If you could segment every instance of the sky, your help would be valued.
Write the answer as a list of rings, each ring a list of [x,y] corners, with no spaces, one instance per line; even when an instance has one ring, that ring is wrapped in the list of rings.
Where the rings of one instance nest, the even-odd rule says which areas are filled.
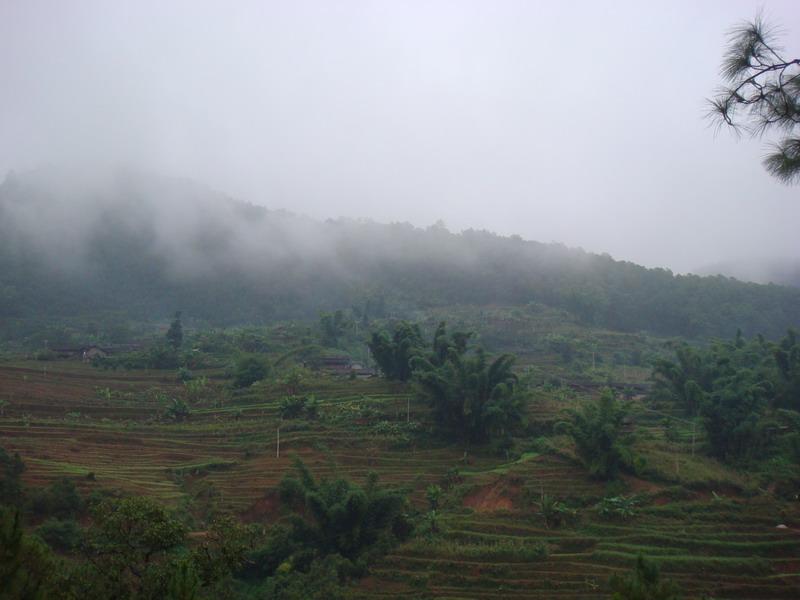
[[[0,173],[69,164],[131,168],[189,178],[246,201],[324,219],[343,216],[428,226],[440,220],[453,232],[471,228],[580,247],[649,266],[664,266],[680,273],[723,261],[771,257],[800,259],[800,186],[784,186],[764,172],[760,163],[767,140],[740,139],[708,125],[705,100],[720,83],[719,66],[729,28],[762,12],[767,22],[782,28],[786,54],[800,57],[800,2],[725,0],[641,2],[436,1],[207,1],[137,2],[0,0]]]

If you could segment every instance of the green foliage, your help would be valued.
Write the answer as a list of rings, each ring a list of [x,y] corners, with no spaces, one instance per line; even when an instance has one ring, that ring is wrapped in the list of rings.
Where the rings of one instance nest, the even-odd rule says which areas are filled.
[[[191,411],[187,403],[180,399],[173,398],[166,409],[165,414],[167,419],[177,422],[182,422],[188,420],[191,415]]]
[[[712,376],[704,365],[703,354],[699,351],[684,344],[677,347],[675,351],[677,363],[667,359],[657,359],[653,368],[653,377],[656,383],[656,388],[659,393],[678,402],[689,415],[696,415],[705,398],[704,390],[709,387]]]
[[[639,503],[637,498],[633,496],[629,497],[621,496],[610,496],[602,499],[595,507],[599,516],[606,519],[615,520],[627,520],[636,515],[636,507]]]
[[[684,407],[688,413],[700,415],[706,435],[711,455],[728,462],[740,462],[760,456],[772,446],[779,447],[770,431],[786,431],[789,436],[800,431],[800,424],[790,422],[780,426],[771,426],[772,414],[779,409],[798,410],[800,401],[800,349],[795,331],[791,330],[776,344],[768,343],[761,337],[747,341],[739,332],[733,342],[718,342],[705,349],[695,349],[683,344],[675,348],[675,360],[659,359],[654,366],[653,375],[656,383],[654,397],[669,399]]]
[[[190,554],[192,561],[190,565],[195,576],[206,587],[221,580],[229,574],[240,570],[245,564],[248,554],[253,548],[255,533],[253,528],[245,526],[231,517],[227,516],[213,520],[209,526],[205,535],[193,548]]]
[[[306,549],[311,549],[316,556],[339,555],[350,560],[355,560],[377,545],[390,544],[394,538],[392,531],[406,504],[405,496],[398,491],[380,487],[374,474],[369,475],[364,487],[343,479],[330,479],[315,480],[305,465],[298,459],[295,463],[296,476],[286,475],[280,485],[281,499],[299,512],[291,519],[292,538]]]
[[[20,477],[25,469],[25,465],[17,452],[11,457],[4,448],[0,447],[0,505],[20,506],[22,501],[23,495],[20,483]]]
[[[545,522],[547,528],[555,527],[556,528],[573,521],[577,518],[577,510],[569,507],[566,503],[552,496],[546,494],[542,494],[539,504],[539,511]]]
[[[68,478],[59,478],[51,484],[49,490],[50,500],[50,513],[55,516],[61,518],[68,518],[77,516],[84,510],[84,503],[74,483],[74,481]]]
[[[341,584],[341,572],[348,567],[339,556],[328,556],[323,559],[313,561],[306,572],[288,571],[279,572],[274,576],[266,580],[259,590],[261,598],[266,598],[278,600],[343,600],[346,592]]]
[[[183,381],[184,390],[188,400],[193,403],[198,403],[204,399],[209,389],[208,379],[205,377],[199,377],[197,378],[193,378]]]
[[[212,592],[208,597],[218,597],[213,593],[214,587],[242,565],[251,546],[252,531],[229,518],[212,522],[205,535],[190,548],[186,547],[186,527],[153,500],[140,497],[105,499],[95,507],[92,524],[86,535],[86,543],[81,546],[84,561],[78,562],[59,579],[62,597],[77,600],[104,600],[108,598],[123,600],[193,600],[204,595],[203,590]]]
[[[80,571],[69,579],[69,597],[94,599],[111,598],[146,600],[169,598],[184,600],[195,598],[199,584],[198,568],[191,556],[187,557],[185,550],[186,527],[166,512],[164,508],[152,500],[144,497],[102,500],[94,509],[92,524],[86,535],[86,543],[83,548],[87,560],[78,567]]]
[[[573,361],[576,353],[573,341],[566,337],[558,334],[551,334],[547,336],[548,347],[551,351],[559,355],[564,364],[571,364]]]
[[[154,346],[142,356],[144,364],[144,368],[162,369],[166,370],[177,369],[180,364],[180,358],[174,345],[168,345],[158,344]]]
[[[773,352],[779,376],[775,382],[775,389],[776,405],[800,412],[800,345],[796,330],[789,330],[784,338],[779,341]]]
[[[443,496],[443,490],[440,486],[435,484],[430,484],[426,489],[426,499],[428,502],[430,510],[436,510],[439,508],[442,496]]]
[[[517,376],[511,371],[515,359],[512,355],[504,354],[490,362],[484,351],[479,348],[473,351],[468,348],[469,333],[458,332],[448,335],[445,324],[441,322],[434,336],[432,351],[426,356],[417,356],[412,361],[412,369],[422,397],[428,401],[439,429],[450,437],[460,438],[463,443],[482,443],[487,441],[495,434],[506,435],[523,421],[524,399],[517,385]]]
[[[715,388],[709,399],[703,406],[701,412],[711,452],[715,456],[721,460],[734,461],[760,455],[764,450],[767,440],[761,417],[765,410],[767,389],[764,383],[755,380],[752,371],[742,370],[732,375],[718,379],[715,383]]]
[[[302,367],[294,366],[280,378],[280,382],[285,388],[287,396],[293,396],[298,395],[305,385],[308,380],[311,376],[311,372],[309,370]]]
[[[800,59],[787,59],[782,56],[783,50],[775,38],[774,31],[759,18],[732,29],[722,65],[722,73],[726,84],[710,102],[710,116],[715,119],[719,126],[728,126],[737,131],[743,129],[753,136],[760,138],[769,131],[775,130],[783,136],[779,141],[772,144],[773,150],[764,159],[764,165],[769,173],[786,183],[795,183],[800,181],[800,99]]]
[[[0,507],[0,600],[46,600],[50,598],[58,597],[54,584],[54,577],[58,570],[55,560],[45,545],[34,537],[28,536],[23,532],[21,516],[19,510]]]
[[[609,582],[611,588],[613,592],[612,600],[680,600],[682,596],[677,585],[671,580],[661,580],[660,571],[657,564],[638,555],[635,567],[632,573],[626,576],[612,575]]]
[[[633,469],[635,460],[632,448],[633,436],[626,432],[626,422],[629,417],[630,409],[628,404],[619,402],[610,389],[605,389],[598,400],[585,404],[581,410],[572,412],[572,421],[568,423],[560,423],[558,429],[569,434],[574,441],[578,457],[593,476],[603,479],[615,479],[621,471]]]
[[[46,542],[50,547],[58,551],[67,552],[74,551],[81,545],[83,538],[83,534],[81,529],[77,522],[73,519],[62,520],[50,518],[43,522],[36,530],[36,535]]]
[[[323,346],[332,347],[337,347],[340,340],[352,326],[352,323],[340,309],[332,313],[321,313],[319,323],[321,335],[321,341]]]
[[[181,320],[181,312],[179,311],[175,313],[174,319],[171,323],[169,328],[165,335],[167,343],[176,351],[178,351],[182,345],[183,341],[183,330]]]
[[[372,333],[368,345],[371,353],[384,376],[389,380],[408,381],[412,375],[411,360],[422,352],[423,344],[422,335],[418,325],[403,321],[395,325],[394,330],[391,334],[384,330]]]
[[[195,570],[193,563],[188,560],[180,560],[175,562],[167,577],[164,596],[165,600],[196,600],[199,596],[201,586],[201,582]]]
[[[292,419],[304,417],[311,420],[316,419],[318,411],[318,403],[314,394],[307,396],[288,396],[281,399],[279,409],[281,417],[285,419]]]
[[[256,382],[266,378],[269,374],[269,366],[266,361],[262,356],[255,354],[244,354],[239,357],[235,364],[234,373],[234,386],[238,388],[243,388],[248,387]]]

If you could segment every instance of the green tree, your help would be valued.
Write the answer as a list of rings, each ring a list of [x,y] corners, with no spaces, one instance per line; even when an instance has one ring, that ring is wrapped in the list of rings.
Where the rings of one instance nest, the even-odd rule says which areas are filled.
[[[194,564],[189,560],[183,559],[175,562],[173,567],[167,577],[164,600],[195,600],[199,597],[201,585],[200,580],[195,570]]]
[[[705,358],[706,354],[682,343],[675,350],[676,360],[662,359],[657,359],[654,365],[652,376],[655,382],[655,393],[675,401],[682,405],[688,415],[695,416],[700,408],[705,396],[704,389],[709,389],[714,376]]]
[[[183,330],[181,320],[181,312],[177,311],[171,324],[165,336],[168,343],[175,351],[179,350],[183,342]]]
[[[14,506],[19,506],[22,501],[23,494],[20,482],[20,477],[26,467],[17,452],[13,456],[9,455],[4,448],[0,447],[0,505],[4,504]]]
[[[296,544],[316,557],[337,554],[349,560],[355,560],[380,543],[389,544],[393,539],[393,527],[406,505],[406,496],[399,491],[379,486],[377,476],[371,473],[363,487],[345,479],[326,479],[316,480],[302,461],[295,460],[295,475],[286,475],[280,485],[281,499],[297,511],[290,521],[292,529],[291,535]]]
[[[55,517],[63,519],[77,517],[84,509],[84,503],[73,480],[66,477],[62,477],[53,481],[46,492],[47,500],[47,512]]]
[[[764,165],[769,173],[786,183],[797,183],[800,178],[800,58],[788,58],[784,56],[775,36],[775,30],[767,26],[758,16],[754,21],[745,23],[731,30],[721,69],[724,84],[710,102],[710,116],[721,126],[728,126],[737,131],[743,130],[753,137],[760,137],[770,131],[780,132],[782,138],[772,144],[772,150],[764,157]]]
[[[431,352],[426,356],[417,356],[412,359],[412,366],[420,394],[430,403],[438,428],[449,436],[460,438],[464,444],[487,442],[494,434],[509,435],[512,429],[522,422],[524,411],[524,398],[518,387],[518,379],[512,370],[515,359],[514,355],[504,354],[491,361],[482,349],[471,350],[468,346],[469,334],[462,332],[447,335],[446,326],[442,322],[435,333]]]
[[[123,598],[165,598],[167,586],[186,537],[186,527],[167,513],[165,509],[152,500],[144,497],[131,497],[118,500],[106,500],[95,507],[93,524],[88,533],[87,556],[91,571],[80,581],[76,582],[75,594],[80,595],[83,591],[91,597],[93,587],[98,586],[107,591],[108,597]]]
[[[248,553],[252,550],[254,535],[254,529],[243,525],[230,516],[225,516],[213,520],[209,526],[204,537],[195,544],[190,554],[192,570],[203,587],[207,587],[223,579],[232,572],[238,571],[246,562]]]
[[[391,380],[408,381],[412,375],[411,360],[421,352],[423,345],[422,335],[418,326],[404,321],[397,324],[391,334],[384,330],[372,333],[368,345],[371,353],[381,371],[386,378]]]
[[[263,379],[269,375],[269,366],[264,358],[256,354],[246,354],[239,357],[235,364],[234,375],[234,386],[238,388],[248,387],[254,383]]]
[[[173,398],[165,411],[166,418],[176,422],[183,422],[189,419],[191,415],[191,411],[188,405],[184,400]]]
[[[338,310],[333,313],[322,313],[319,321],[322,345],[330,347],[337,347],[340,339],[352,325],[350,321],[346,316],[343,311]]]
[[[778,406],[800,412],[800,344],[798,340],[796,331],[790,330],[783,339],[781,339],[774,351],[774,356],[779,375],[776,385],[776,400]]]
[[[609,584],[613,592],[612,600],[680,600],[682,596],[676,583],[669,579],[663,580],[660,575],[660,571],[657,564],[639,555],[632,573],[624,576],[616,574],[611,576]]]
[[[766,407],[766,400],[769,389],[769,383],[758,379],[752,370],[742,369],[715,381],[714,390],[700,411],[711,452],[715,457],[725,461],[732,462],[760,455],[767,442],[766,434],[761,417]]]
[[[618,402],[611,389],[606,389],[597,400],[584,405],[580,411],[573,411],[571,422],[558,423],[557,430],[569,434],[573,439],[578,457],[593,476],[604,479],[615,479],[621,471],[634,468],[634,455],[632,449],[633,436],[626,432],[626,422],[629,415],[629,405]]]
[[[656,383],[655,397],[668,397],[683,405],[689,412],[700,415],[706,434],[710,453],[721,460],[735,462],[754,457],[766,449],[770,440],[768,420],[776,407],[792,408],[797,406],[796,392],[800,371],[796,370],[800,362],[800,352],[797,348],[794,333],[790,331],[778,345],[767,343],[761,337],[747,341],[739,332],[732,342],[717,342],[704,349],[693,349],[683,345],[676,348],[676,360],[662,359],[654,366],[653,377]]]
[[[54,588],[54,574],[58,572],[57,562],[44,544],[34,537],[28,536],[23,532],[21,514],[17,509],[0,507],[0,600],[45,600],[49,598],[58,597]]]

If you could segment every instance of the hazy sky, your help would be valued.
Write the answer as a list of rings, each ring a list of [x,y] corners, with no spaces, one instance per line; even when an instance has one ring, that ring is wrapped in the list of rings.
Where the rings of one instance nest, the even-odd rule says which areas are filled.
[[[195,179],[248,201],[320,217],[351,216],[428,225],[441,218],[451,230],[482,228],[541,241],[557,241],[644,264],[686,270],[724,259],[748,256],[800,256],[800,186],[786,187],[768,176],[759,164],[765,143],[715,134],[704,119],[704,100],[719,82],[718,71],[727,29],[763,9],[767,20],[784,28],[787,54],[800,57],[800,5],[799,1],[605,2],[421,1],[147,2],[0,0],[0,173],[67,161],[103,165],[127,165]]]

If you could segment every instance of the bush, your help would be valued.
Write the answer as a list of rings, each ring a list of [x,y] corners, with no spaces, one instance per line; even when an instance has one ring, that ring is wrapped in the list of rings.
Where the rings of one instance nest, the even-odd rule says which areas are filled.
[[[10,455],[0,446],[0,504],[7,504],[13,506],[19,506],[23,498],[22,488],[20,484],[20,475],[25,470],[25,466],[18,453]]]
[[[165,412],[166,418],[176,422],[182,422],[189,419],[191,415],[191,410],[185,401],[177,399],[173,399]]]
[[[191,370],[185,367],[181,367],[178,369],[178,373],[177,377],[178,381],[185,383],[194,379],[193,374]]]
[[[36,530],[36,534],[51,547],[56,550],[68,552],[74,550],[79,547],[83,539],[83,533],[80,527],[76,521],[72,519],[61,520],[57,519],[49,518]]]
[[[68,519],[79,515],[83,510],[85,505],[72,480],[66,478],[62,478],[53,482],[48,488],[35,491],[30,495],[29,505],[33,513],[37,515],[48,515],[57,517],[61,519]]]
[[[248,354],[240,357],[236,362],[234,370],[234,386],[237,388],[243,388],[251,386],[254,383],[267,377],[269,373],[269,368],[265,360],[260,356],[252,354]]]
[[[304,416],[309,419],[316,419],[318,410],[318,404],[314,395],[306,396],[298,396],[288,396],[283,398],[280,403],[280,414],[282,418],[289,419],[299,418]]]
[[[633,436],[626,431],[626,422],[629,417],[630,409],[629,405],[618,402],[611,389],[605,389],[598,400],[585,405],[581,411],[573,411],[571,422],[562,422],[557,424],[556,433],[568,433],[574,441],[578,457],[592,475],[600,479],[613,480],[624,470],[633,470],[636,463],[641,462],[633,453],[632,448]]]

